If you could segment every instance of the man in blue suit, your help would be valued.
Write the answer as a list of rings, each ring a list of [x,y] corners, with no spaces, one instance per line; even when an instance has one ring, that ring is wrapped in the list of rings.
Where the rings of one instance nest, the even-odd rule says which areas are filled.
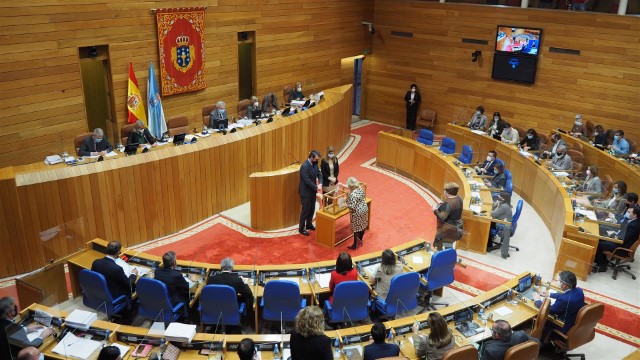
[[[363,360],[373,360],[383,358],[398,356],[400,351],[399,346],[395,344],[385,342],[386,328],[380,321],[373,324],[371,331],[371,336],[374,342],[364,347]]]
[[[488,151],[488,155],[486,159],[481,165],[475,166],[475,170],[478,176],[479,175],[487,175],[491,176],[495,175],[494,168],[494,164],[496,163],[497,157],[497,152],[494,150]]]
[[[619,222],[620,226],[620,230],[609,230],[608,234],[611,238],[615,238],[622,241],[622,244],[615,242],[600,239],[595,256],[595,263],[594,272],[606,272],[607,268],[607,258],[604,252],[608,250],[612,252],[619,247],[630,249],[633,244],[640,238],[640,220],[637,218],[640,217],[640,208],[636,205],[629,205],[623,217]]]
[[[542,304],[542,297],[549,296],[556,301],[550,306],[550,315],[557,315],[558,319],[564,322],[564,327],[560,330],[565,334],[574,326],[578,312],[584,305],[584,294],[582,289],[577,287],[577,279],[574,273],[570,271],[561,271],[558,276],[558,284],[562,292],[548,294],[544,291],[534,295],[535,304],[539,308]],[[547,322],[548,327],[545,325],[545,332],[552,330],[552,323]]]
[[[303,162],[300,167],[300,175],[299,192],[301,199],[302,208],[300,216],[299,229],[299,233],[305,236],[309,236],[308,230],[316,230],[312,223],[315,206],[316,194],[321,188],[322,180],[321,173],[318,167],[318,163],[321,156],[320,152],[316,150],[312,150],[309,155],[308,159]]]

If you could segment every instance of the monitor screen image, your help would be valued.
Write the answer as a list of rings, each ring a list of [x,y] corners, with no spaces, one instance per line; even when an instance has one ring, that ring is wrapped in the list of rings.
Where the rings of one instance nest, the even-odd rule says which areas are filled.
[[[495,50],[499,52],[517,54],[522,54],[535,56],[539,55],[540,41],[542,30],[538,29],[523,28],[500,25],[497,28],[496,46]]]

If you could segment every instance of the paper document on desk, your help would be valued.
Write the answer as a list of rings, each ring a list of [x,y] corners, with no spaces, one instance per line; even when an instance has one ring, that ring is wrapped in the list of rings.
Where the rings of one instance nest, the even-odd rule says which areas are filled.
[[[481,213],[482,209],[480,205],[470,205],[470,210],[475,213]]]
[[[111,151],[105,154],[106,157],[111,157],[118,156],[118,155],[115,151]]]
[[[363,349],[361,345],[352,345],[348,346],[343,346],[343,352],[349,360],[350,359],[355,360],[362,359],[363,353]]]
[[[47,326],[50,326],[52,321],[53,315],[52,315],[45,311],[40,309],[36,309],[34,313],[34,320],[40,324]]]
[[[33,332],[28,332],[26,336],[29,341],[32,342],[42,334],[46,328],[44,327],[41,328]]]
[[[562,171],[554,171],[553,174],[557,177],[568,177],[570,174],[566,172]]]
[[[283,349],[283,359],[286,360],[290,359],[291,357],[291,350],[290,348],[287,348]]]
[[[90,358],[92,354],[101,348],[102,344],[97,341],[84,338],[79,338],[69,331],[65,336],[52,350],[55,353],[67,357],[74,357],[82,359],[86,359]]]
[[[331,273],[323,273],[321,274],[315,274],[316,280],[317,283],[320,288],[329,288],[330,279],[331,277]]]
[[[378,264],[374,264],[366,266],[363,267],[366,272],[368,272],[370,277],[374,277],[376,274],[380,265],[379,262]]]
[[[132,266],[131,269],[131,271],[136,270],[138,271],[138,276],[141,277],[146,275],[150,273],[152,269],[150,268],[144,267]]]
[[[125,355],[127,354],[131,347],[117,343],[113,343],[108,346],[113,346],[117,347],[120,351],[120,357],[121,359],[125,359]]]
[[[521,149],[520,153],[522,156],[527,157],[531,157],[532,155],[532,154],[526,151],[522,150]]]
[[[595,211],[591,210],[582,209],[578,209],[577,208],[576,213],[586,216],[589,220],[597,221],[597,217],[596,216]]]
[[[471,132],[479,135],[485,135],[485,132],[484,132],[480,130],[471,130]]]
[[[51,165],[63,162],[63,159],[58,155],[50,155],[52,156],[47,156],[44,162],[48,165]]]
[[[207,133],[204,134],[200,133],[197,134],[198,137],[202,138],[211,136],[211,134],[207,132]]]
[[[79,329],[86,330],[97,320],[97,313],[93,312],[75,309],[66,317],[65,322],[67,326]]]
[[[412,255],[412,262],[415,264],[423,264],[424,262],[422,256],[418,256],[414,255],[413,257]]]
[[[495,313],[500,316],[505,316],[512,313],[512,310],[506,307],[506,306],[502,306],[494,310],[494,314]]]

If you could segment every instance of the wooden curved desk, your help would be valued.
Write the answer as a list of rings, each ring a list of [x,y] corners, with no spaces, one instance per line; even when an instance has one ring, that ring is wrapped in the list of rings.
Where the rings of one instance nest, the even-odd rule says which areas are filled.
[[[274,171],[254,173],[250,175],[250,189],[251,225],[253,229],[265,231],[285,228],[293,225],[298,224],[300,211],[299,180],[299,170],[300,166],[296,164]]]
[[[457,247],[485,254],[491,223],[491,218],[486,216],[476,216],[469,208],[472,196],[471,186],[462,169],[455,164],[456,160],[454,156],[443,156],[436,147],[428,147],[409,138],[386,132],[379,132],[378,139],[377,158],[376,165],[396,172],[417,182],[437,195],[442,196],[445,182],[456,182],[460,187],[457,194],[463,199],[464,208],[463,213],[464,235],[457,243]],[[479,192],[483,202],[482,210],[490,214],[493,201],[489,190],[485,187]],[[477,179],[473,181],[481,181]]]
[[[579,230],[586,225],[575,223],[571,198],[560,181],[545,166],[537,165],[532,158],[522,156],[515,146],[505,144],[490,137],[477,134],[464,127],[447,123],[446,134],[457,142],[458,149],[464,144],[472,147],[475,162],[491,150],[496,150],[499,158],[503,160],[506,167],[512,172],[514,190],[533,207],[543,220],[550,231],[556,249],[557,259],[554,273],[561,270],[571,270],[581,279],[585,281],[590,272],[599,239],[598,232],[587,233]],[[600,150],[581,140],[563,136],[570,146],[577,142],[583,143],[583,151],[587,164],[598,164],[600,176],[608,174],[615,180],[623,180],[628,183],[629,191],[640,191],[640,176],[634,167]]]
[[[91,239],[98,237],[109,240],[120,240],[125,247],[174,233],[220,212],[249,201],[249,175],[256,172],[269,171],[281,168],[289,163],[286,159],[292,154],[299,159],[305,158],[311,149],[341,148],[349,141],[351,121],[351,85],[325,90],[325,99],[316,106],[300,113],[231,134],[202,138],[195,144],[179,146],[168,145],[159,147],[147,153],[71,167],[65,165],[49,167],[39,164],[0,168],[0,241],[3,251],[0,255],[0,278],[27,272],[43,266],[51,259],[56,259],[74,252]],[[56,229],[46,242],[40,239],[42,230]]]

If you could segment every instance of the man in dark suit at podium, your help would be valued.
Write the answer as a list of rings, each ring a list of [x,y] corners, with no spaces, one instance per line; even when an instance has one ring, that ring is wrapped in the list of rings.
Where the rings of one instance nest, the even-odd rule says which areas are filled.
[[[312,221],[315,208],[315,204],[316,194],[321,187],[322,182],[321,173],[318,168],[318,163],[321,156],[320,152],[317,150],[312,150],[309,155],[308,159],[300,166],[300,175],[299,192],[301,199],[302,208],[300,216],[299,233],[305,236],[309,236],[308,230],[315,230]]]
[[[122,267],[117,264],[116,261],[120,253],[121,247],[121,243],[117,241],[110,241],[107,246],[107,254],[104,258],[95,260],[92,264],[91,270],[100,273],[105,277],[109,291],[114,299],[122,295],[131,296],[137,276],[138,271],[134,269],[129,277],[127,277]]]

